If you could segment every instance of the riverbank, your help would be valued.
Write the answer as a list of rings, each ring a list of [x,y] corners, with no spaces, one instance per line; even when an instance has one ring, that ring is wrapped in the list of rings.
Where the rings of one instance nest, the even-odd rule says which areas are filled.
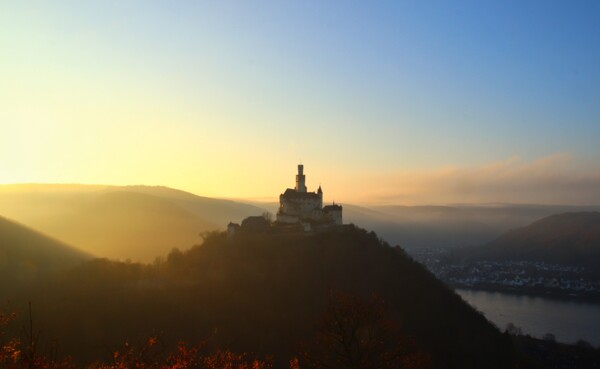
[[[600,348],[595,348],[585,342],[581,342],[574,344],[570,344],[558,343],[554,341],[538,339],[524,335],[510,335],[514,345],[519,354],[523,355],[530,361],[549,369],[555,369],[570,368],[579,369],[588,368],[593,369],[600,368]]]
[[[492,292],[504,293],[512,295],[521,296],[541,297],[551,299],[587,302],[600,304],[600,294],[596,292],[581,292],[565,291],[554,289],[541,288],[522,286],[510,286],[494,284],[488,284],[484,283],[474,284],[455,283],[446,282],[453,288],[466,290]]]
[[[573,344],[580,340],[585,340],[596,346],[600,345],[600,303],[581,300],[564,298],[560,299],[543,296],[535,296],[495,291],[490,291],[467,289],[456,289],[457,293],[468,303],[484,314],[486,318],[496,325],[503,332],[509,324],[520,329],[523,334],[527,334],[537,338],[541,338],[549,334],[554,335],[558,342]]]

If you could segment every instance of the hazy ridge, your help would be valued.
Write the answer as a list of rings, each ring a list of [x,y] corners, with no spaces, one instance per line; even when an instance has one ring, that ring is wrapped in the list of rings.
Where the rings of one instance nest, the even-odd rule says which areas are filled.
[[[483,245],[493,240],[509,230],[521,227],[546,216],[567,211],[585,211],[600,210],[599,206],[532,205],[524,204],[482,204],[476,205],[429,206],[375,206],[371,207],[348,205],[344,207],[345,222],[351,222],[375,231],[392,244],[397,244],[408,249],[426,247],[446,248]]]
[[[570,212],[549,216],[536,221],[527,226],[510,231],[484,246],[465,252],[471,259],[502,260],[517,260],[540,261],[570,265],[583,266],[593,269],[598,269],[600,264],[600,212]]]
[[[96,255],[110,258],[150,261],[176,247],[185,249],[200,241],[199,234],[206,231],[224,229],[230,221],[239,222],[247,216],[260,214],[267,210],[273,213],[277,211],[278,203],[251,203],[198,196],[181,190],[157,186],[117,186],[62,184],[0,185],[0,214],[25,224]],[[600,207],[498,204],[435,206],[360,206],[342,203],[344,210],[344,221],[375,231],[393,245],[399,245],[407,249],[426,247],[444,248],[481,245],[490,242],[509,230],[524,226],[543,217],[562,212],[600,210]]]
[[[60,185],[0,185],[0,214],[28,225],[45,233],[101,257],[150,261],[174,248],[188,248],[200,241],[199,233],[224,228],[229,221],[239,221],[245,217],[262,213],[264,209],[232,201],[197,196],[189,193],[164,187],[134,186]]]

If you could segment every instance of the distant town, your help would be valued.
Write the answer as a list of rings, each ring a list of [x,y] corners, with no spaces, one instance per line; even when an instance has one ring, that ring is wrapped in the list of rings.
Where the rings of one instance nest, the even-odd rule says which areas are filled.
[[[600,298],[600,279],[597,273],[593,273],[580,266],[561,265],[544,262],[522,261],[476,261],[468,263],[454,263],[449,261],[447,248],[415,248],[410,250],[411,256],[426,266],[435,276],[451,286],[457,288],[476,289],[558,297],[576,297],[596,300]]]

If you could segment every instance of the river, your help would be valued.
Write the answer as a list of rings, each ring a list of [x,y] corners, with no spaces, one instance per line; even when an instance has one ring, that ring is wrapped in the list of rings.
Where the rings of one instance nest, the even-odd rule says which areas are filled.
[[[553,333],[558,342],[574,343],[581,338],[596,347],[600,345],[600,304],[587,302],[518,295],[496,292],[479,291],[460,289],[455,290],[463,299],[480,311],[503,331],[509,322],[522,329],[523,333],[532,335],[537,338],[541,338],[548,333]]]

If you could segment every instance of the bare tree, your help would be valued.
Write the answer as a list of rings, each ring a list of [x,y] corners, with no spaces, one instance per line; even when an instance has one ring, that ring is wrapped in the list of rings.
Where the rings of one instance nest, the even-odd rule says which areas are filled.
[[[410,367],[415,368],[430,367],[429,356],[417,351],[413,342],[407,337],[399,334],[395,322],[387,318],[384,313],[383,302],[374,294],[368,299],[363,299],[350,295],[338,293],[331,293],[330,302],[325,314],[319,326],[319,330],[313,348],[302,354],[306,365],[312,368],[325,369],[329,368],[344,369],[377,369]]]

